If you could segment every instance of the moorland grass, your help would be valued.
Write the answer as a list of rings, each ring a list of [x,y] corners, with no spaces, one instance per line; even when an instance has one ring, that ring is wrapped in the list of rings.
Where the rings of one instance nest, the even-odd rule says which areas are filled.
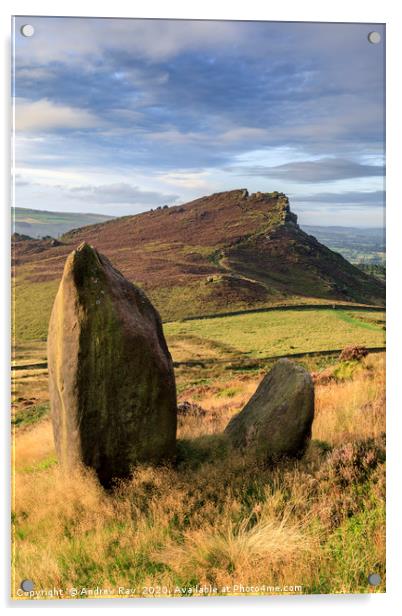
[[[46,404],[31,405],[14,413],[11,420],[12,425],[19,427],[24,427],[29,426],[36,423],[45,416],[49,414],[49,404],[45,403]]]
[[[299,585],[301,589],[289,592],[318,593],[383,592],[385,588],[384,461],[384,357],[372,355],[364,359],[356,370],[344,377],[316,386],[316,414],[310,447],[301,460],[284,462],[273,468],[256,463],[251,453],[244,455],[231,450],[221,432],[234,410],[256,388],[260,376],[232,375],[231,386],[242,392],[226,398],[218,393],[229,385],[216,379],[213,386],[203,384],[202,405],[207,410],[205,417],[181,417],[179,424],[179,455],[176,465],[155,468],[144,465],[137,468],[131,479],[120,483],[113,492],[104,492],[91,472],[84,470],[64,474],[55,460],[51,427],[48,419],[42,419],[29,428],[15,430],[15,488],[13,502],[14,541],[13,590],[15,594],[21,579],[33,579],[37,588],[135,588],[134,594],[143,596],[149,587],[162,594],[167,590],[174,596],[187,596],[199,585],[231,588],[235,585],[281,587]],[[379,572],[383,580],[378,588],[368,586],[367,575]],[[183,393],[190,401],[193,387]]]

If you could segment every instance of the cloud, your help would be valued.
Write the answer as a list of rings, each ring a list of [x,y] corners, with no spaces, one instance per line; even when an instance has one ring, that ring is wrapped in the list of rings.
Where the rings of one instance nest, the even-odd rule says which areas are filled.
[[[309,160],[293,162],[275,166],[247,166],[247,165],[228,168],[229,171],[244,175],[250,175],[287,180],[305,183],[317,183],[364,177],[375,177],[384,175],[384,167],[379,165],[368,165],[344,159],[327,157],[319,160]]]
[[[40,80],[47,80],[56,77],[56,72],[48,67],[40,66],[31,66],[27,67],[20,67],[16,69],[16,79],[21,80],[26,80],[29,82],[36,82]]]
[[[158,132],[148,133],[147,138],[173,143],[183,144],[190,143],[205,143],[217,145],[220,144],[229,144],[239,142],[253,142],[256,140],[260,141],[267,137],[267,131],[262,128],[242,126],[238,126],[221,132],[201,130],[197,132],[191,131],[187,132],[183,132],[174,128]]]
[[[122,20],[37,18],[34,23],[35,36],[28,40],[16,36],[16,89],[19,96],[30,99],[33,84],[29,71],[37,71],[35,95],[59,105],[84,110],[102,119],[106,126],[83,144],[89,149],[93,147],[92,160],[110,148],[114,156],[129,157],[136,163],[152,169],[207,166],[222,167],[232,163],[233,157],[249,150],[287,145],[303,151],[306,157],[328,156],[355,157],[364,148],[367,153],[382,148],[381,53],[379,46],[367,46],[366,24],[305,24],[156,20]],[[51,73],[48,79],[43,78],[45,70]]]
[[[144,205],[161,205],[167,202],[170,203],[178,199],[178,195],[159,193],[161,192],[143,190],[138,187],[123,182],[104,185],[89,185],[74,187],[69,190],[70,195],[85,201],[95,202],[101,204],[123,204],[134,205],[139,204]]]
[[[248,141],[259,140],[263,139],[267,137],[267,130],[263,128],[253,127],[249,127],[246,126],[242,127],[233,128],[223,133],[220,137],[221,140],[225,142]]]
[[[355,205],[358,206],[372,206],[383,207],[385,203],[385,191],[372,191],[368,192],[348,191],[349,192],[337,193],[333,193],[325,192],[301,196],[295,195],[293,199],[295,203],[306,203],[329,204]]]
[[[20,26],[25,23],[24,18],[16,17],[17,42],[20,47],[20,53],[28,64],[33,61],[41,62],[50,58],[57,62],[66,62],[77,65],[85,58],[89,58],[115,49],[153,61],[169,59],[186,50],[197,50],[209,48],[223,48],[247,37],[247,29],[238,22],[223,21],[138,19],[54,18],[31,17],[29,22],[35,27],[35,35],[27,41],[22,38],[19,33]]]
[[[198,189],[206,190],[210,186],[209,182],[208,171],[196,171],[191,173],[178,170],[177,171],[165,174],[159,174],[158,179],[170,185],[170,184],[181,188]]]
[[[183,132],[174,128],[162,131],[148,133],[147,137],[152,140],[155,140],[168,143],[183,144],[198,142],[208,140],[207,135],[201,133],[193,132]]]
[[[35,101],[20,98],[15,101],[15,122],[17,131],[38,132],[42,132],[51,131],[57,129],[68,129],[91,128],[99,125],[99,119],[90,111],[55,103],[47,99],[42,99]]]
[[[14,177],[14,185],[15,187],[19,187],[32,186],[33,183],[24,178],[23,176],[19,174],[15,174]]]
[[[244,176],[240,183],[254,190],[271,190],[270,186],[289,192],[372,191],[382,187],[384,171],[379,162],[384,152],[384,45],[368,45],[367,36],[371,24],[347,24],[67,18],[31,18],[36,32],[30,40],[18,35],[23,18],[16,18],[15,91],[25,113],[17,115],[16,166],[34,178],[79,169],[81,175],[62,179],[64,204],[86,210],[86,199],[72,199],[71,186],[87,186],[88,208],[94,207],[94,198],[103,199],[94,187],[134,182],[154,194],[175,193],[187,198],[233,188],[234,172]],[[43,188],[30,191],[22,185],[17,192],[23,194],[29,207],[46,207],[58,201],[55,189],[44,197]],[[118,206],[101,201],[105,211],[118,210]],[[318,211],[318,204],[327,202],[311,201],[311,210]],[[340,212],[339,202],[333,202],[333,212]],[[25,139],[43,136],[44,142]],[[128,210],[124,203],[119,209],[123,214]],[[377,210],[368,207],[370,216]],[[374,27],[383,33],[382,25]]]

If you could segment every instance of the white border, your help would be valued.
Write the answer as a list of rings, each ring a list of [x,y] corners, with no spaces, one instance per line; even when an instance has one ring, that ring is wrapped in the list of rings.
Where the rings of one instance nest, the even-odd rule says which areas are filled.
[[[321,21],[387,23],[387,271],[388,373],[387,386],[388,408],[387,445],[388,468],[387,527],[388,531],[387,580],[387,595],[381,595],[239,598],[151,600],[75,602],[22,602],[9,602],[9,555],[5,549],[0,559],[2,588],[2,603],[6,609],[40,611],[57,607],[74,611],[87,608],[126,609],[153,611],[162,609],[169,614],[181,610],[192,611],[229,609],[234,612],[252,608],[257,613],[280,610],[281,614],[307,613],[325,610],[326,614],[352,612],[378,616],[379,612],[392,614],[399,601],[399,586],[402,580],[400,522],[402,518],[400,489],[401,479],[400,441],[401,437],[401,395],[397,387],[402,353],[399,303],[402,299],[397,282],[400,278],[399,248],[402,234],[401,213],[402,155],[400,58],[402,59],[400,5],[396,0],[319,2],[315,0],[281,0],[275,3],[251,0],[237,4],[224,0],[205,0],[196,4],[177,0],[140,3],[118,0],[102,4],[74,0],[53,2],[49,0],[23,1],[4,1],[1,7],[1,43],[5,52],[1,68],[3,133],[0,168],[2,173],[3,203],[1,231],[1,327],[3,346],[0,356],[3,393],[9,389],[9,256],[9,230],[10,226],[9,203],[10,120],[9,111],[10,83],[10,15],[63,15],[68,16],[245,19],[288,21]],[[5,452],[9,452],[9,396],[4,394],[1,415],[1,430]],[[5,453],[1,466],[1,495],[9,495],[8,457]],[[9,501],[3,498],[2,527],[8,545]]]

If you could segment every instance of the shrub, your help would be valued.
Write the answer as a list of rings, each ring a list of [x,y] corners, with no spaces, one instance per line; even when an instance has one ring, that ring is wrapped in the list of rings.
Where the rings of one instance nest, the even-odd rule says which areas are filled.
[[[344,348],[339,357],[340,360],[343,361],[360,360],[368,355],[368,351],[366,347],[362,346],[349,346]]]

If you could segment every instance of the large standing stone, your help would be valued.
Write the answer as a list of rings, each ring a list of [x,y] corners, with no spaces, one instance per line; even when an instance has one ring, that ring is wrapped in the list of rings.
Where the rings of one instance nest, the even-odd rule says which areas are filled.
[[[80,463],[95,469],[101,483],[108,487],[114,478],[129,476],[132,465],[142,461],[156,463],[175,455],[177,415],[176,392],[172,360],[166,344],[159,315],[143,292],[127,280],[111,264],[108,259],[84,242],[68,256],[50,319],[48,338],[49,387],[55,443],[60,462],[66,467]]]
[[[254,394],[241,412],[234,416],[226,427],[225,431],[234,446],[240,448],[254,449],[257,457],[267,460],[276,460],[284,456],[298,456],[302,454],[311,435],[311,427],[314,415],[314,387],[309,373],[302,367],[286,359],[280,359],[264,378]]]

